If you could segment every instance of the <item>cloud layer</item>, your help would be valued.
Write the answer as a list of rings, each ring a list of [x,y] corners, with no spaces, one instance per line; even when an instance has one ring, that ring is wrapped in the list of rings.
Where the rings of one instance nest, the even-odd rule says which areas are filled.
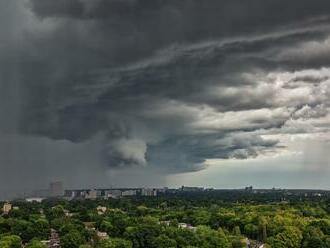
[[[330,120],[329,110],[330,98],[329,22],[330,1],[292,1],[286,4],[277,0],[180,1],[98,0],[38,0],[24,1],[15,0],[0,3],[0,111],[0,138],[8,133],[22,137],[33,145],[44,139],[61,147],[61,142],[67,142],[75,147],[93,144],[93,149],[81,149],[82,157],[89,157],[90,170],[123,169],[134,167],[150,168],[163,174],[202,170],[210,159],[243,159],[282,151],[286,145],[280,135],[292,136],[303,133],[328,135]],[[79,168],[72,159],[64,159],[66,155],[56,147],[53,156],[60,157],[60,165],[49,155],[50,164],[60,170],[66,167]],[[1,164],[1,168],[13,164],[25,170],[30,170],[17,161],[9,159]],[[37,171],[45,165],[39,160],[33,170]],[[28,162],[36,155],[26,154]]]

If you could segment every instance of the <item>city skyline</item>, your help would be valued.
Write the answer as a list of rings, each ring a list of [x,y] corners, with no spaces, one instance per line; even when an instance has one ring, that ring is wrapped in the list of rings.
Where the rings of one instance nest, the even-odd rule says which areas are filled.
[[[69,188],[88,188],[115,185],[119,187],[175,187],[186,185],[219,188],[240,188],[250,185],[260,188],[293,188],[330,189],[330,62],[328,56],[330,52],[329,1],[294,0],[287,4],[277,0],[224,0],[218,1],[178,0],[154,1],[128,0],[12,0],[0,2],[0,196],[45,188],[51,181],[61,181]]]

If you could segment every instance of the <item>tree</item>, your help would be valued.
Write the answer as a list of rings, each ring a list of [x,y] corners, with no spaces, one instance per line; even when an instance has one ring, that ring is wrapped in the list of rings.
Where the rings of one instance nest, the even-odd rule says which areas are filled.
[[[324,236],[323,232],[319,228],[312,225],[313,226],[308,226],[304,232],[303,237],[304,237],[302,247],[305,248],[319,248],[324,247],[323,240],[322,240]]]
[[[11,228],[10,224],[9,223],[8,219],[4,219],[4,218],[0,216],[0,234],[2,233],[6,233],[10,232]]]
[[[34,227],[33,223],[29,222],[30,221],[18,219],[18,220],[13,221],[11,229],[12,233],[22,238],[23,242],[27,242],[30,240],[35,237],[34,231]]]
[[[199,226],[196,231],[196,233],[199,239],[199,247],[208,248],[225,248],[230,247],[230,245],[224,233],[221,231],[212,230],[212,229],[206,226]]]
[[[0,247],[3,248],[21,248],[21,238],[19,236],[15,235],[8,235],[10,236],[5,236],[0,239]]]
[[[88,244],[82,244],[84,245],[80,245],[79,248],[92,248],[92,246]]]
[[[34,221],[32,231],[33,229],[34,237],[35,237],[41,240],[48,239],[50,231],[50,227],[48,221],[45,219],[36,219],[38,220]]]
[[[240,236],[241,234],[240,227],[239,226],[235,226],[233,230],[233,234],[236,236]]]
[[[326,236],[324,239],[324,247],[326,248],[330,248],[330,236]]]
[[[258,221],[259,223],[259,228],[261,239],[264,243],[267,239],[267,225],[268,223],[265,217],[261,216],[263,217],[260,217]]]
[[[285,227],[284,231],[280,233],[279,233],[274,237],[271,238],[266,242],[271,245],[272,248],[299,248],[303,237],[301,232],[298,228],[290,226],[289,227]]]
[[[170,227],[165,228],[164,232],[163,233],[171,239],[175,240],[177,244],[178,247],[197,246],[199,243],[199,239],[196,233],[196,232],[191,231],[191,230],[180,228],[170,226]]]
[[[232,248],[243,248],[247,247],[247,244],[245,240],[239,239],[234,239],[232,242]]]
[[[71,231],[63,236],[60,240],[61,246],[63,248],[79,248],[79,246],[85,243],[85,241],[82,235],[77,231]]]
[[[99,230],[103,232],[111,233],[114,229],[114,228],[110,221],[103,220],[100,225],[100,226]]]
[[[246,224],[244,227],[244,232],[247,236],[248,234],[248,237],[255,239],[257,238],[258,234],[258,226],[257,226],[253,224]]]
[[[130,223],[130,220],[126,213],[122,211],[118,210],[113,210],[115,211],[108,212],[107,215],[102,223],[100,228],[109,233],[109,235],[116,237],[120,237],[125,231],[126,227],[128,227]]]
[[[96,247],[99,248],[132,248],[132,244],[131,241],[123,239],[118,238],[115,238],[111,239],[103,240],[98,243]]]
[[[309,239],[304,242],[302,247],[305,248],[324,248],[325,246],[324,242],[323,241],[320,237],[310,237]]]
[[[46,211],[46,214],[49,220],[52,220],[58,218],[63,218],[65,215],[64,209],[62,205],[57,205],[53,207],[50,210]]]
[[[112,242],[113,248],[132,248],[132,242],[128,240],[117,238],[112,238],[114,239],[110,239],[111,244]]]
[[[32,240],[27,244],[26,248],[47,248],[47,245],[40,242],[40,241],[34,239]]]
[[[320,219],[322,220],[314,221],[309,225],[312,226],[317,227],[326,235],[330,235],[330,220],[326,219]]]
[[[143,248],[147,247],[149,248],[153,248],[154,246],[153,242],[155,237],[159,236],[161,233],[161,229],[159,225],[154,225],[140,224],[140,225],[133,227],[128,227],[126,230],[125,234],[125,238],[131,240],[133,244],[134,248]]]
[[[204,210],[197,210],[199,211],[195,211],[192,217],[193,219],[192,218],[193,223],[191,224],[196,225],[207,225],[209,223],[211,216],[211,215],[208,211]]]
[[[155,247],[160,248],[176,248],[177,246],[176,240],[172,239],[165,235],[161,235],[159,236],[154,239],[154,243]]]

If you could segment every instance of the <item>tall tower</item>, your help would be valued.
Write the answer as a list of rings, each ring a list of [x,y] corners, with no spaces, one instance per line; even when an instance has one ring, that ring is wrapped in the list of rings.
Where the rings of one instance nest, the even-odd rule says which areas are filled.
[[[49,186],[50,194],[51,197],[56,197],[63,196],[64,191],[63,190],[63,185],[61,181],[57,181],[55,182],[51,182]]]

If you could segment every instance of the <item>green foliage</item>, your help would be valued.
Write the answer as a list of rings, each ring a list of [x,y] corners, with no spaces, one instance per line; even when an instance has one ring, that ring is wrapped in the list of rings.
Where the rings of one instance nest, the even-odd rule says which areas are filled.
[[[100,241],[96,247],[97,248],[132,248],[132,243],[130,241],[122,239],[116,238],[112,238],[114,239],[109,239]]]
[[[245,248],[247,238],[254,244],[268,243],[264,247],[281,248],[330,248],[330,207],[323,200],[312,202],[282,203],[267,203],[249,202],[239,203],[227,202],[205,197],[201,199],[165,196],[167,197],[133,198],[129,199],[84,201],[72,201],[54,200],[41,203],[16,203],[20,207],[6,216],[0,216],[0,248],[21,247],[21,242],[27,248],[41,248],[46,247],[37,240],[49,240],[50,228],[57,230],[62,248],[197,248]],[[104,206],[108,209],[103,215],[97,215],[96,206]],[[106,232],[110,238],[105,240],[100,240],[97,232]],[[73,214],[67,216],[68,212]]]
[[[10,236],[5,236],[0,239],[0,247],[3,248],[21,248],[21,238],[19,236],[15,235],[8,235]]]
[[[73,230],[61,237],[60,243],[62,248],[79,248],[79,246],[85,243],[85,241],[83,237],[78,231],[74,230]]]
[[[92,248],[92,246],[88,244],[82,244],[84,245],[80,245],[79,248]]]
[[[234,239],[232,242],[232,248],[246,248],[247,246],[246,242],[244,240],[240,239]]]
[[[48,239],[50,230],[50,227],[48,221],[46,219],[42,219],[40,218],[33,222],[33,228],[32,228],[34,235],[35,238],[38,238],[42,240]]]
[[[303,238],[302,235],[301,231],[298,228],[290,226],[289,227],[285,227],[284,231],[280,233],[279,233],[274,237],[270,239],[268,243],[274,248],[299,248],[301,244],[302,238]]]
[[[99,230],[107,232],[110,236],[118,237],[122,236],[125,231],[126,227],[130,226],[130,219],[128,215],[124,212],[120,210],[111,210],[113,211],[108,211],[104,218],[99,226]]]
[[[207,225],[209,223],[211,216],[210,212],[206,210],[202,209],[203,210],[195,211],[192,216],[192,222],[190,222],[194,225]]]
[[[175,248],[177,247],[177,243],[175,239],[172,239],[165,235],[160,235],[154,239],[154,246],[160,248]]]
[[[258,238],[259,230],[258,226],[250,223],[244,226],[244,233],[248,236],[254,239]]]
[[[199,226],[196,232],[197,235],[199,240],[199,247],[212,248],[225,248],[230,247],[230,244],[227,239],[224,233],[220,230],[217,231],[210,228],[206,226]]]
[[[57,205],[51,208],[52,209],[47,209],[46,214],[48,218],[48,219],[53,220],[51,219],[62,218],[65,216],[64,207],[61,205]]]
[[[240,227],[239,226],[235,226],[233,230],[233,234],[237,236],[240,236],[241,234]]]
[[[27,244],[26,248],[47,248],[47,245],[44,244],[37,240],[34,239],[32,240]]]
[[[125,238],[132,241],[133,245],[134,248],[141,248],[148,247],[152,248],[154,247],[156,248],[154,244],[154,238],[159,236],[161,233],[161,227],[157,225],[139,224],[139,225],[135,227],[131,227],[127,228],[125,234]]]

